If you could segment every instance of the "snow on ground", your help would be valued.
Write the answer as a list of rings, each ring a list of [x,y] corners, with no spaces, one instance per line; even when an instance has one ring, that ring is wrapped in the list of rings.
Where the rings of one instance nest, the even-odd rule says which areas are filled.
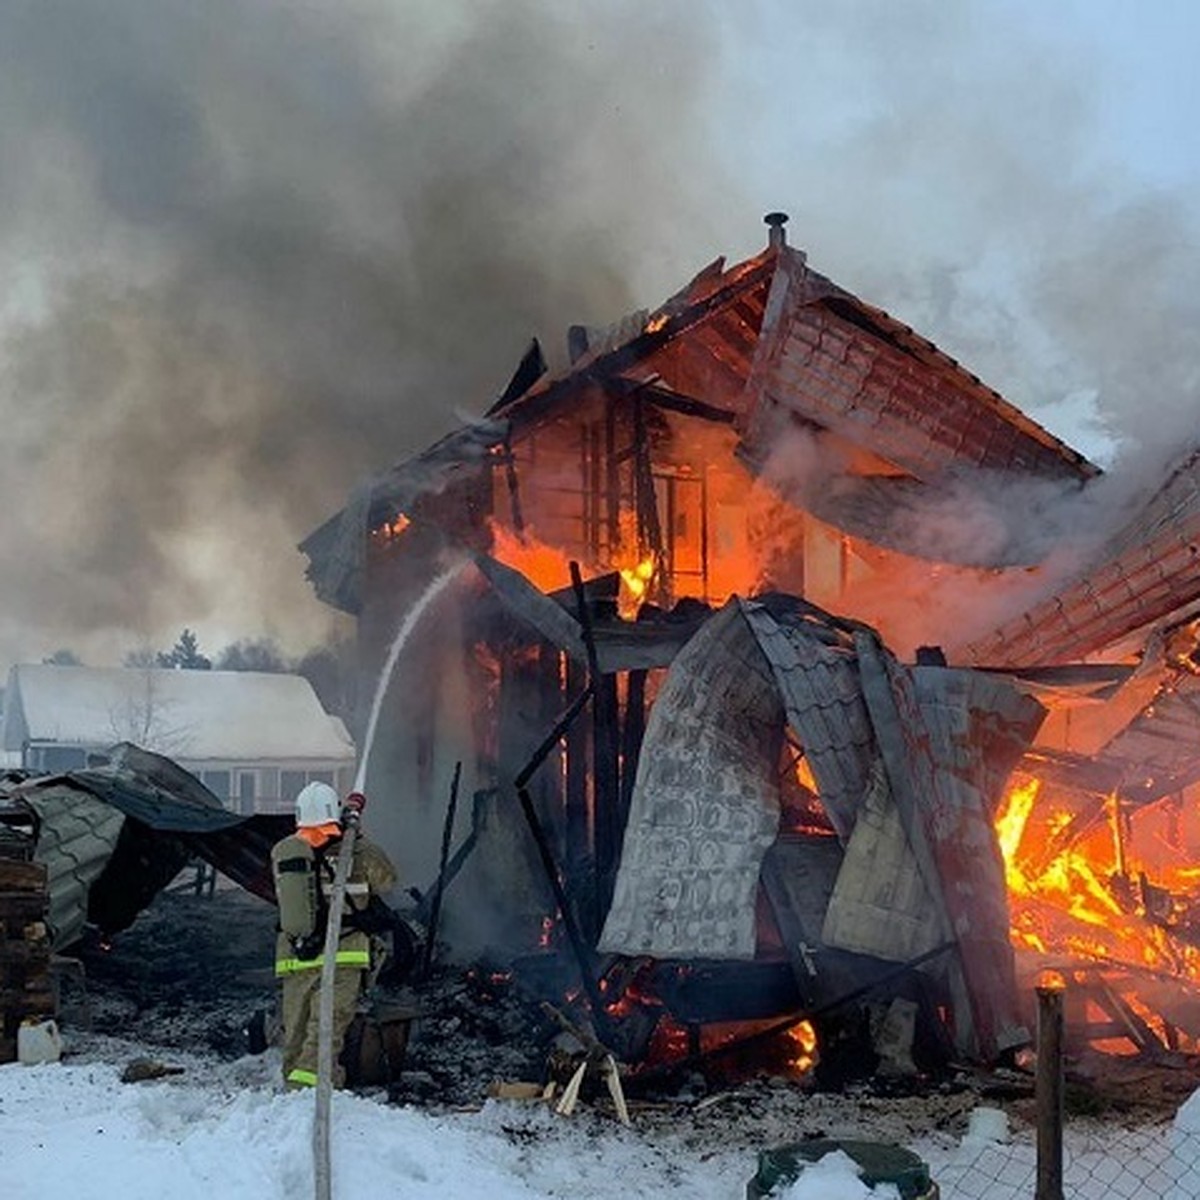
[[[59,1064],[0,1066],[0,1172],[5,1200],[212,1200],[289,1200],[312,1193],[312,1094],[281,1091],[276,1053],[228,1061],[172,1055],[182,1074],[133,1083],[121,1082],[122,1067],[148,1049],[135,1043],[100,1037]],[[673,1133],[668,1123],[646,1121],[625,1130],[595,1111],[560,1119],[541,1106],[490,1100],[477,1111],[434,1113],[358,1095],[336,1094],[333,1103],[333,1185],[338,1200],[483,1197],[500,1200],[559,1197],[586,1200],[620,1196],[740,1200],[756,1168],[755,1153],[736,1137],[697,1140]],[[1132,1189],[1070,1192],[1079,1196],[1119,1195],[1130,1200],[1190,1200],[1200,1189],[1169,1168],[1170,1152],[1184,1137],[1192,1164],[1198,1160],[1188,1140],[1200,1126],[1200,1098],[1182,1109],[1174,1129],[1144,1129],[1119,1144],[1101,1130],[1074,1141],[1067,1158],[1082,1180],[1101,1181],[1106,1165],[1141,1183]],[[1032,1146],[969,1138],[933,1140],[913,1148],[930,1162],[946,1200],[962,1197],[1028,1197]],[[866,1189],[847,1161],[826,1160],[784,1193],[788,1200],[855,1200],[894,1197],[894,1188]]]

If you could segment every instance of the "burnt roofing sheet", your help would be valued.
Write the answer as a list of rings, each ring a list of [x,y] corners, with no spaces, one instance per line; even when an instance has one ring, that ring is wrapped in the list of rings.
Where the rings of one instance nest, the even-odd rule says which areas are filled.
[[[809,270],[803,256],[791,251],[782,257],[768,302],[749,386],[757,408],[747,439],[753,455],[757,445],[768,446],[784,413],[838,433],[926,482],[953,468],[975,467],[1051,478],[1084,479],[1099,473],[1096,468],[906,326]]]
[[[1200,598],[1200,453],[1194,452],[1172,471],[1160,489],[1069,583],[990,634],[967,645],[956,656],[966,662],[990,666],[1018,665],[1031,666],[1073,662],[1117,643],[1138,630],[1164,618]]]

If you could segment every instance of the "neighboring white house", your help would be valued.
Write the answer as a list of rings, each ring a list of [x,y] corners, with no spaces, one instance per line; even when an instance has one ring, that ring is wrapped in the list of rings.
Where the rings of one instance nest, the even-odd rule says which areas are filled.
[[[60,772],[84,767],[116,742],[127,741],[170,758],[198,777],[232,810],[245,813],[284,811],[304,783],[320,779],[345,792],[352,786],[356,751],[343,722],[325,711],[308,681],[299,675],[247,672],[129,668],[108,668],[23,664],[10,669],[5,696],[0,747],[11,760],[35,771]]]

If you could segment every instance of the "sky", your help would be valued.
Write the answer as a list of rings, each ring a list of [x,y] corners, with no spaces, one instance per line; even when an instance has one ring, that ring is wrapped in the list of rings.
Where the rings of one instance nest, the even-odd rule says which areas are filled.
[[[343,629],[313,597],[295,544],[343,503],[353,486],[489,405],[534,333],[560,363],[568,323],[604,323],[662,300],[720,252],[735,260],[762,249],[766,210],[790,212],[789,236],[819,270],[920,330],[1056,433],[1102,463],[1160,463],[1194,433],[1200,330],[1194,48],[1200,15],[1184,2],[941,0],[766,0],[588,4],[580,0],[349,0],[331,7],[277,0],[13,0],[0,8],[0,305],[0,667],[67,647],[99,666],[193,627],[209,652],[240,637],[273,637],[295,653]]]
[[[164,1064],[159,1051],[130,1041],[87,1037],[68,1043],[64,1061],[0,1065],[0,1150],[7,1200],[160,1200],[208,1200],[209,1196],[279,1200],[312,1193],[312,1092],[282,1092],[276,1051],[227,1062],[172,1055],[165,1063],[180,1073],[137,1083],[120,1082],[123,1065],[136,1059]],[[576,1200],[600,1200],[617,1195],[686,1200],[722,1200],[741,1195],[757,1169],[756,1141],[740,1129],[730,1129],[719,1145],[633,1113],[631,1129],[583,1106],[568,1120],[541,1105],[488,1100],[477,1112],[439,1114],[337,1092],[331,1107],[331,1180],[333,1196],[365,1200],[423,1200],[431,1196],[526,1200],[569,1196]],[[1184,1103],[1170,1123],[1142,1128],[1068,1121],[1064,1154],[1067,1194],[1117,1194],[1129,1200],[1182,1200],[1196,1196],[1200,1103],[1199,1092]],[[976,1109],[965,1131],[931,1133],[911,1148],[929,1167],[944,1200],[1023,1200],[1031,1195],[1036,1168],[1031,1129],[1010,1127],[996,1109]],[[844,1155],[830,1156],[774,1194],[777,1200],[897,1200],[892,1185],[866,1186]],[[856,1115],[823,1131],[827,1137],[875,1138],[871,1105],[850,1105]]]

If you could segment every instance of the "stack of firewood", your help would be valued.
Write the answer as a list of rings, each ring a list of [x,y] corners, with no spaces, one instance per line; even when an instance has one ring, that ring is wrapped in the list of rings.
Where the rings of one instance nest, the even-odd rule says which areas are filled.
[[[51,946],[46,920],[49,903],[47,872],[44,864],[0,857],[0,1062],[13,1061],[17,1056],[17,1033],[22,1021],[31,1018],[39,1020],[55,1015],[55,998],[50,970]]]

